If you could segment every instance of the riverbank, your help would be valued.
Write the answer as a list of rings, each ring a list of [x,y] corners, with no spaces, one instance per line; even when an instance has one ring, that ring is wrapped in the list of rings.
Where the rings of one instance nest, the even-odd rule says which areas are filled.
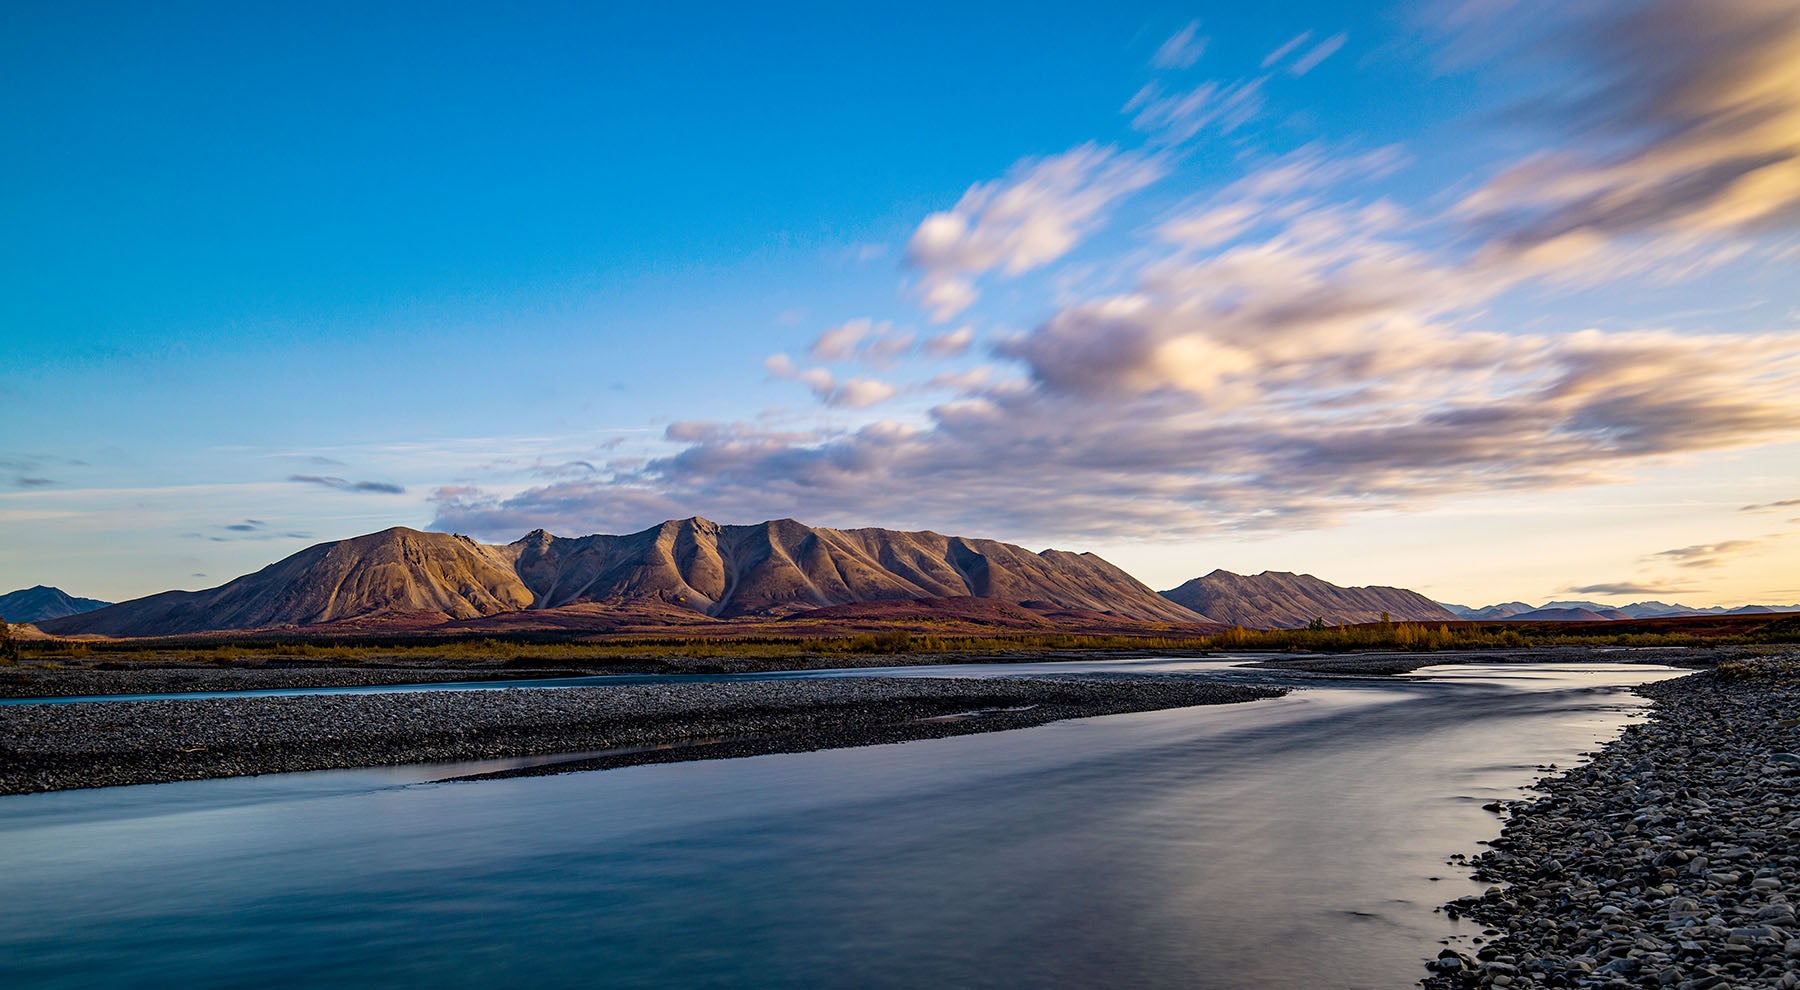
[[[497,647],[462,657],[420,656],[401,651],[343,660],[272,650],[245,651],[236,656],[96,654],[0,667],[0,699],[360,687],[414,684],[552,679],[620,675],[675,675],[710,676],[796,670],[859,669],[979,663],[985,664],[1207,657],[1207,652],[1188,649],[1132,649],[1000,650],[977,653],[902,653],[782,656],[726,655],[573,661],[510,653]],[[1432,665],[1480,663],[1653,663],[1701,668],[1750,653],[1746,647],[1666,648],[1606,648],[1563,646],[1475,651],[1380,651],[1276,657],[1251,662],[1257,669],[1338,676],[1405,674]]]
[[[0,667],[0,698],[36,698],[382,686],[404,684],[554,679],[622,675],[710,676],[788,671],[924,666],[970,663],[1032,663],[1204,655],[1182,650],[1025,650],[972,653],[918,653],[780,656],[730,655],[575,661],[510,654],[496,647],[477,657],[410,656],[404,651],[345,661],[278,651],[246,651],[239,657],[186,659],[176,656],[124,659],[106,654]]]
[[[856,678],[570,688],[73,703],[0,707],[0,794],[352,767],[569,754],[586,758],[549,771],[844,747],[1026,727],[1069,718],[1249,701],[1280,696],[1285,689],[1211,683],[1188,677],[978,678]]]
[[[1435,990],[1491,986],[1602,987],[1656,986],[1698,990],[1720,987],[1800,987],[1800,682],[1800,653],[1732,661],[1717,670],[1638,688],[1656,702],[1649,721],[1631,726],[1583,765],[1539,781],[1540,798],[1513,805],[1500,837],[1472,861],[1475,879],[1495,883],[1485,894],[1452,902],[1446,911],[1485,924],[1492,940],[1442,951],[1424,985]]]

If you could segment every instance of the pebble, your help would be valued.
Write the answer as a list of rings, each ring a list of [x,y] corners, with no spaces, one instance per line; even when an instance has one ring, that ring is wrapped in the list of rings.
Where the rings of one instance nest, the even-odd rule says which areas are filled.
[[[1487,891],[1446,904],[1450,916],[1471,918],[1500,935],[1481,947],[1484,957],[1520,959],[1515,970],[1436,969],[1421,983],[1432,990],[1494,986],[1567,987],[1800,988],[1800,934],[1792,901],[1800,898],[1800,807],[1800,718],[1800,653],[1736,661],[1722,669],[1638,688],[1657,702],[1648,721],[1631,727],[1580,767],[1545,777],[1533,786],[1537,799],[1510,803],[1501,837],[1468,862]]]

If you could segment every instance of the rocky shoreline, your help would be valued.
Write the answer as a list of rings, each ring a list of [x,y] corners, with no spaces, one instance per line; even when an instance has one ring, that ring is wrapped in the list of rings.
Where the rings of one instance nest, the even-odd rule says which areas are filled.
[[[1440,953],[1423,984],[1433,990],[1481,987],[1674,987],[1683,990],[1762,987],[1800,988],[1800,684],[1800,654],[1729,661],[1710,671],[1637,689],[1656,701],[1649,722],[1633,725],[1581,766],[1543,779],[1535,787],[1544,796],[1514,804],[1500,837],[1471,862],[1475,879],[1494,883],[1484,894],[1451,902],[1445,911],[1486,925],[1484,935]]]
[[[584,753],[587,759],[534,770],[542,772],[852,746],[1025,727],[1068,718],[1248,701],[1281,696],[1286,689],[1215,683],[1192,678],[1099,676],[974,679],[861,677],[569,688],[513,688],[496,690],[35,704],[0,707],[0,794],[339,768]]]

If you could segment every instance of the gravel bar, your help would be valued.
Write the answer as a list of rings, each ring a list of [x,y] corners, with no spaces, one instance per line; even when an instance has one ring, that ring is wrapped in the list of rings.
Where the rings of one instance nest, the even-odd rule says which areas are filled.
[[[339,768],[613,751],[612,756],[549,768],[552,772],[649,762],[842,747],[1024,727],[1067,718],[1248,701],[1279,696],[1285,689],[1221,684],[1194,678],[1105,676],[984,679],[856,678],[550,689],[534,688],[382,694],[91,702],[0,707],[0,794]]]
[[[1448,948],[1429,964],[1428,988],[1516,987],[1671,987],[1687,990],[1800,986],[1800,716],[1800,653],[1723,663],[1717,670],[1638,688],[1655,701],[1649,722],[1632,725],[1580,767],[1543,779],[1535,787],[1544,796],[1512,804],[1501,837],[1473,861],[1475,879],[1495,883],[1484,894],[1451,902],[1444,910],[1486,924],[1489,938],[1471,952]]]
[[[616,675],[689,675],[708,676],[782,671],[963,664],[1031,663],[1203,656],[1201,652],[1171,648],[1146,650],[1011,650],[974,653],[756,656],[670,656],[650,658],[564,659],[523,656],[505,657],[502,650],[489,659],[414,659],[393,657],[337,663],[281,655],[278,651],[227,661],[124,661],[106,658],[70,658],[59,662],[0,666],[0,698],[28,698],[376,686],[400,684],[515,680]]]

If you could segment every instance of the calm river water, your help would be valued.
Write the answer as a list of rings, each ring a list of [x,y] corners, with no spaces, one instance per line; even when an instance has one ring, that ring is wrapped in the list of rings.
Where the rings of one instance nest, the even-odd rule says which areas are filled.
[[[865,748],[475,783],[429,783],[474,765],[324,772],[0,798],[0,986],[762,986],[1407,987],[1453,926],[1432,908],[1474,888],[1445,858],[1497,833],[1498,820],[1480,805],[1519,794],[1543,763],[1565,764],[1617,731],[1641,704],[1626,687],[1680,673],[1656,666],[1439,666],[1405,678],[1318,682],[1281,700],[1060,722],[1027,730]]]

